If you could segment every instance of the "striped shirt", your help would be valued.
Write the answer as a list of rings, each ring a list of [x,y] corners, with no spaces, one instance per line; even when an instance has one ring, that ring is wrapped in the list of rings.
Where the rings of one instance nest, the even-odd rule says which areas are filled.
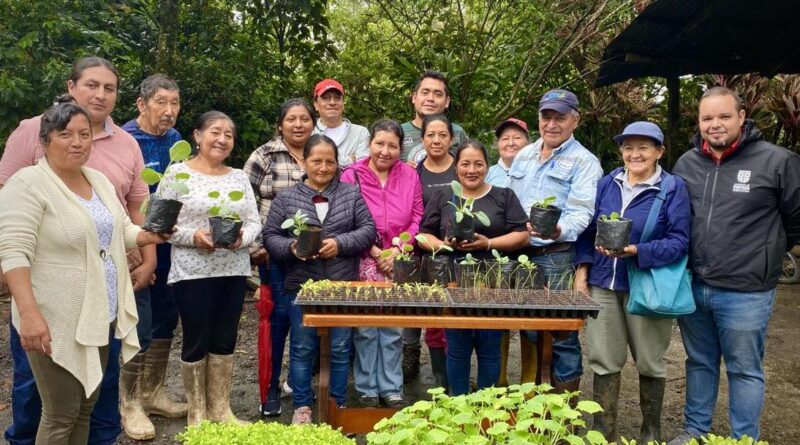
[[[258,206],[260,219],[262,224],[266,221],[273,199],[279,192],[289,188],[300,181],[304,172],[291,156],[280,135],[254,150],[242,169],[247,175],[253,188]]]

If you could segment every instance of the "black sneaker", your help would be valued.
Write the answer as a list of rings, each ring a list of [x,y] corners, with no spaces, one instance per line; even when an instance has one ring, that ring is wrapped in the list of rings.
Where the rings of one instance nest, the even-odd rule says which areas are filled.
[[[394,409],[398,410],[403,408],[406,406],[403,397],[399,394],[392,394],[385,397],[381,397],[381,402],[388,408]]]
[[[261,416],[266,417],[276,417],[281,415],[281,410],[280,387],[270,387],[268,393],[266,402],[262,403],[260,407],[260,412]]]

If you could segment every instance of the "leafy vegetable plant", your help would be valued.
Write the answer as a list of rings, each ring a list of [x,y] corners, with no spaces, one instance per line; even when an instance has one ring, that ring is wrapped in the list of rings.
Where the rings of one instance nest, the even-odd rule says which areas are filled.
[[[439,248],[433,250],[432,246],[428,240],[427,236],[424,234],[418,234],[415,238],[417,242],[431,247],[431,258],[435,258],[437,253],[443,250],[448,252],[452,252],[453,250],[451,247],[443,243],[440,244]]]
[[[547,208],[555,205],[556,200],[556,196],[550,196],[545,198],[541,201],[537,202],[532,205],[533,207],[542,208]]]
[[[602,215],[598,218],[602,221],[619,221],[620,219],[620,214],[617,212],[613,212],[609,215]]]
[[[463,260],[460,261],[459,264],[464,265],[477,265],[478,261],[473,257],[471,253],[467,253]]]
[[[244,191],[236,190],[232,191],[227,194],[227,197],[223,197],[220,192],[215,190],[208,193],[208,197],[216,200],[216,204],[210,208],[208,212],[210,217],[219,217],[236,221],[241,221],[241,216],[231,208],[231,202],[236,202],[242,199],[245,195]]]
[[[463,189],[461,185],[458,181],[455,180],[451,182],[451,187],[455,196],[460,199],[458,204],[451,201],[450,204],[455,208],[455,219],[456,223],[460,223],[463,219],[465,215],[476,219],[482,223],[483,225],[488,227],[490,225],[490,221],[487,215],[481,211],[473,211],[474,198],[463,198]]]
[[[167,168],[176,162],[181,162],[186,160],[191,154],[191,145],[187,142],[183,140],[176,142],[169,150],[170,161]],[[179,195],[184,195],[188,193],[189,189],[186,182],[190,177],[189,173],[182,172],[175,175],[174,180],[169,182],[165,186],[173,189]],[[160,184],[156,190],[156,195],[160,196],[161,181],[164,175],[149,167],[143,170],[140,174],[143,181],[148,185],[153,186],[151,185]]]
[[[411,234],[405,231],[392,239],[392,245],[398,247],[400,253],[394,258],[399,261],[411,261],[412,259],[414,247],[410,244]],[[381,252],[381,257],[386,258],[392,255],[392,249],[386,249]]]
[[[277,445],[294,445],[298,444],[311,445],[356,445],[355,441],[345,437],[338,431],[325,424],[317,425],[284,425],[277,422],[266,423],[259,421],[253,424],[243,425],[232,423],[215,423],[204,421],[199,425],[190,427],[175,438],[183,445],[228,445],[232,444],[245,445],[260,445],[264,444]]]
[[[285,220],[281,225],[281,229],[292,229],[292,233],[296,236],[300,236],[298,235],[307,228],[307,221],[309,220],[309,216],[303,212],[299,208],[296,213],[291,217]]]

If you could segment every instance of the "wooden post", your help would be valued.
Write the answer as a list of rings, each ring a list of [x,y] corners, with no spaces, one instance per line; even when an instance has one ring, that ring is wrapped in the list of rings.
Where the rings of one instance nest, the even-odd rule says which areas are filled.
[[[683,151],[685,142],[679,140],[680,136],[680,81],[678,75],[667,77],[668,103],[668,126],[667,131],[665,160],[662,166],[671,171],[679,156]]]

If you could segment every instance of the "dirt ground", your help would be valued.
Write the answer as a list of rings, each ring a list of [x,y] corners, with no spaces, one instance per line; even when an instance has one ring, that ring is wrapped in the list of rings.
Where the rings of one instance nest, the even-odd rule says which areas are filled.
[[[800,410],[800,303],[800,286],[780,286],[768,334],[767,349],[765,366],[767,381],[766,405],[762,419],[762,438],[773,445],[800,444],[800,428],[795,417]],[[256,340],[258,317],[253,300],[249,299],[246,304],[240,327],[235,374],[235,384],[232,392],[233,410],[241,418],[253,421],[258,420],[258,397]],[[673,339],[666,358],[669,374],[662,421],[665,438],[671,438],[681,427],[685,385],[683,361],[685,357],[677,326],[673,329]],[[7,345],[10,304],[6,297],[0,303],[0,402],[0,429],[5,430],[10,422],[11,362]],[[636,437],[641,416],[638,407],[638,379],[631,361],[624,371],[619,418],[619,433],[627,437]],[[154,417],[157,437],[153,444],[176,444],[174,436],[186,426],[184,419],[166,419]],[[405,388],[407,400],[413,400],[426,397],[425,390],[434,384],[427,356],[423,354],[423,367],[421,377]],[[729,431],[727,419],[727,381],[723,378],[712,431],[724,435]],[[178,364],[179,337],[170,364],[168,387],[173,394],[183,394]],[[510,378],[513,383],[519,378],[518,337],[512,337],[512,356],[510,366]],[[278,421],[289,422],[291,418],[291,398],[283,398],[283,414]],[[591,391],[591,373],[587,371],[581,385],[582,392],[588,395]],[[122,437],[118,443],[123,444],[138,443]]]

